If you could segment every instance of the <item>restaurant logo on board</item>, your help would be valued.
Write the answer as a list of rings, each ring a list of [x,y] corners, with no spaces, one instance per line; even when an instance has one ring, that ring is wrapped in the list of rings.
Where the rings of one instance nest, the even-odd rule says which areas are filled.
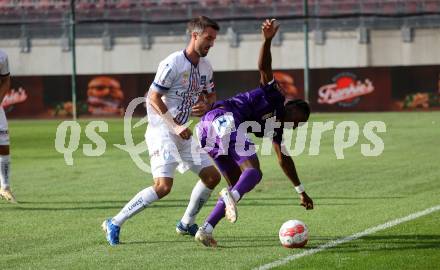
[[[372,83],[368,78],[363,81],[357,79],[356,75],[348,72],[344,72],[339,74],[332,78],[333,83],[325,85],[319,88],[318,93],[318,104],[327,104],[331,105],[336,104],[342,107],[352,107],[358,104],[361,98],[361,96],[369,94],[374,91],[374,87]]]

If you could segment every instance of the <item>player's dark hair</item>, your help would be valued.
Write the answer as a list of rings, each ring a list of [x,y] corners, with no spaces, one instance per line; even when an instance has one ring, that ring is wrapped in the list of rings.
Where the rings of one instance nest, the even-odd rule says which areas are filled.
[[[305,101],[301,99],[294,99],[296,100],[291,100],[286,103],[285,106],[286,111],[288,111],[294,108],[298,108],[304,115],[306,119],[308,119],[310,115],[311,110],[309,104]]]
[[[206,28],[210,27],[216,30],[217,31],[221,30],[220,29],[219,25],[213,20],[205,16],[200,16],[190,20],[187,25],[187,32],[188,34],[192,34],[194,32],[202,33]]]

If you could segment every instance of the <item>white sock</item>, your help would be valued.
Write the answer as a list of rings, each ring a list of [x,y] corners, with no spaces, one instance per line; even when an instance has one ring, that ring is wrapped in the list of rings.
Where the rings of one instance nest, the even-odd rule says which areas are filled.
[[[239,201],[241,197],[238,191],[237,190],[233,190],[232,189],[231,194],[235,202],[238,202]]]
[[[135,195],[122,209],[112,220],[112,223],[120,227],[125,221],[141,211],[155,201],[159,199],[153,187],[151,186],[144,189]]]
[[[203,226],[203,230],[207,233],[212,233],[214,228],[213,227],[210,223],[206,222],[205,223]]]
[[[10,155],[0,155],[0,187],[3,189],[5,189],[9,187],[11,185],[9,185],[10,165]]]
[[[185,225],[191,225],[195,223],[195,221],[196,217],[200,210],[209,198],[213,190],[209,189],[200,179],[193,188],[189,203],[183,217],[182,216],[181,222]]]

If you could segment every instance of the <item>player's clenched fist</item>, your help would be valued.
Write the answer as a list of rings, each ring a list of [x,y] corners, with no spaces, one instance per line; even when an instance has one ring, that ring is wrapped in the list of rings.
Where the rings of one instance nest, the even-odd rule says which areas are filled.
[[[300,205],[306,208],[306,210],[312,210],[313,208],[313,202],[311,198],[304,192],[303,192],[300,199],[301,201]]]
[[[185,128],[184,130],[179,133],[179,136],[183,139],[187,140],[190,139],[191,135],[192,137],[192,132],[189,128]]]

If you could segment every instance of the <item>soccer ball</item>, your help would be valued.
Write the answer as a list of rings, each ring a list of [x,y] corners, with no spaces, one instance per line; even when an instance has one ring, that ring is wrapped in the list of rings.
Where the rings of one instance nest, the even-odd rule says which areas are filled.
[[[289,220],[284,223],[281,227],[279,231],[279,238],[282,245],[287,248],[299,248],[305,246],[308,240],[308,229],[305,223],[299,220]]]

